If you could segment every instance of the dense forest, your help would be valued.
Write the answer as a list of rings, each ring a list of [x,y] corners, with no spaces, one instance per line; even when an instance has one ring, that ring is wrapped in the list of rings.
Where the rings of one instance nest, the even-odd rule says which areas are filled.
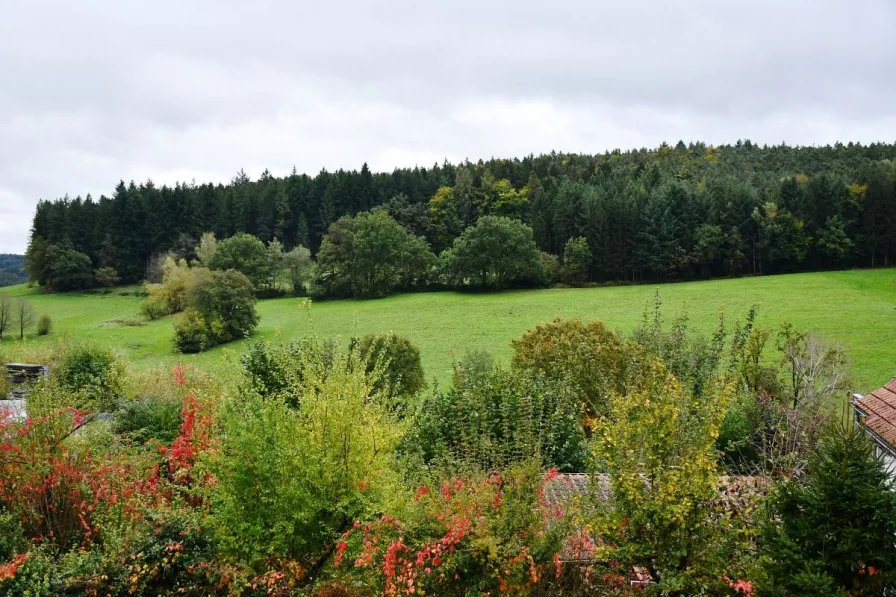
[[[426,239],[435,255],[450,247],[463,231],[485,216],[505,216],[525,222],[532,230],[538,250],[564,258],[570,240],[577,241],[588,266],[582,274],[590,282],[674,279],[891,265],[896,247],[896,144],[842,144],[820,147],[760,146],[749,141],[717,147],[696,143],[591,155],[553,153],[516,159],[496,159],[372,173],[366,164],[358,171],[322,171],[314,177],[294,171],[281,179],[266,171],[254,182],[243,170],[228,184],[177,184],[173,187],[119,182],[111,196],[63,198],[38,202],[27,259],[32,278],[41,281],[42,258],[51,247],[70,257],[85,254],[94,268],[113,268],[123,283],[142,280],[150,257],[169,251],[187,256],[205,231],[224,239],[243,231],[265,242],[278,239],[286,250],[302,244],[316,255],[328,230],[340,217],[375,209],[384,210],[412,234]]]
[[[28,275],[24,268],[24,258],[22,255],[8,254],[0,254],[0,287],[13,285],[22,283],[28,281]]]

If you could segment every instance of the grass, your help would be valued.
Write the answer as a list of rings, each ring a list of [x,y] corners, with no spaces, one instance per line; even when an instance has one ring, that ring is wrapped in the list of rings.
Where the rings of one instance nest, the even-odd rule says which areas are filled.
[[[404,335],[419,346],[427,376],[446,381],[453,360],[472,348],[487,349],[506,362],[510,354],[510,341],[534,325],[557,316],[601,319],[617,330],[628,331],[638,323],[648,302],[659,288],[668,318],[686,308],[693,329],[708,332],[716,326],[721,311],[729,324],[743,317],[752,303],[760,305],[760,323],[774,329],[787,320],[798,329],[816,331],[826,338],[843,344],[851,358],[856,391],[868,391],[886,383],[896,372],[896,270],[858,270],[654,285],[520,291],[491,294],[467,294],[450,292],[407,294],[379,300],[315,302],[309,311],[301,299],[291,298],[260,301],[258,308],[262,320],[252,339],[293,339],[313,332],[323,337],[360,335],[372,332],[393,332]],[[200,355],[182,356],[174,354],[171,317],[137,326],[139,297],[118,295],[118,289],[107,295],[79,294],[41,295],[23,285],[0,289],[11,296],[27,296],[38,313],[47,313],[53,318],[54,330],[52,337],[28,337],[25,342],[39,344],[64,334],[117,348],[138,368],[184,361],[205,369],[217,369],[232,360],[222,358],[228,351],[243,352],[248,341],[236,342]],[[19,341],[6,339],[3,344],[14,354]]]

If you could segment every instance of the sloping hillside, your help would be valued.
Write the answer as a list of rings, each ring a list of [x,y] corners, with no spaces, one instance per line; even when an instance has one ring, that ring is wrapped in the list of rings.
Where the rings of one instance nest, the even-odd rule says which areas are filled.
[[[28,280],[28,276],[24,269],[24,258],[22,255],[6,254],[0,254],[0,286],[8,286],[23,283]]]

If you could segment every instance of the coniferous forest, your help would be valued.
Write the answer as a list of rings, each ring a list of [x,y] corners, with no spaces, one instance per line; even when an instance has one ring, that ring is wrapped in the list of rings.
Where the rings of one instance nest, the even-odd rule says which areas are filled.
[[[301,244],[316,254],[330,226],[342,216],[383,209],[411,233],[426,239],[435,255],[451,247],[455,238],[485,215],[505,216],[530,225],[538,250],[564,259],[574,238],[586,260],[581,276],[589,282],[683,279],[891,265],[896,252],[896,144],[842,144],[820,147],[760,146],[747,140],[715,148],[699,142],[590,155],[554,153],[525,157],[397,169],[375,174],[365,165],[359,170],[322,171],[314,176],[294,172],[280,179],[265,170],[256,181],[242,170],[227,184],[177,184],[173,187],[120,181],[110,196],[71,195],[37,204],[27,258],[30,277],[41,283],[48,248],[87,255],[93,268],[113,268],[123,283],[141,280],[152,256],[169,251],[187,256],[205,231],[223,239],[244,231],[266,242],[278,239],[287,250]]]

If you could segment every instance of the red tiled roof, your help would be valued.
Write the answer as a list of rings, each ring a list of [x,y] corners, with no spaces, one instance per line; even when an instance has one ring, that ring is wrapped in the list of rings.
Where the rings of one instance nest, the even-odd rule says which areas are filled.
[[[892,447],[896,448],[896,377],[884,386],[856,401],[856,405],[863,411],[868,414],[863,423],[867,428]]]

